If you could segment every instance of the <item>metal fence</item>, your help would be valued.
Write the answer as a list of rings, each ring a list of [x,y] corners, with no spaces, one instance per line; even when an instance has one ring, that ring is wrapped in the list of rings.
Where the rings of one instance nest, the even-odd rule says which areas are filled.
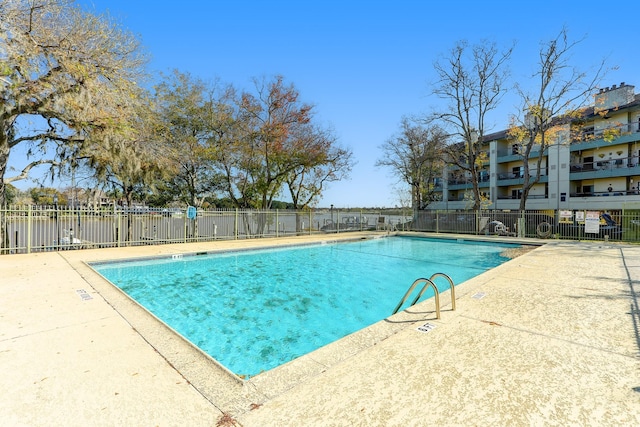
[[[547,238],[581,240],[640,242],[640,210],[582,211],[578,210],[510,211],[489,210],[485,211],[422,211],[405,227],[414,231],[444,233],[481,234],[525,237],[532,238]]]
[[[9,254],[64,250],[210,241],[219,240],[279,237],[319,233],[339,233],[352,231],[383,230],[423,231],[427,232],[511,236],[581,240],[603,240],[631,242],[640,242],[640,210],[598,212],[580,211],[420,211],[414,218],[410,211],[376,212],[330,209],[319,209],[303,211],[279,210],[198,210],[190,213],[185,209],[120,208],[114,207],[102,209],[78,208],[63,206],[15,206],[0,210],[0,229],[4,231],[0,246],[0,254]]]
[[[129,208],[110,207],[101,209],[63,206],[14,206],[0,210],[0,229],[5,231],[0,246],[0,254],[26,253],[59,250],[99,248],[222,240],[288,236],[319,233],[334,233],[394,228],[399,224],[411,220],[400,212],[393,215],[352,210],[322,209],[302,211],[282,210],[215,210],[159,209],[143,207]]]

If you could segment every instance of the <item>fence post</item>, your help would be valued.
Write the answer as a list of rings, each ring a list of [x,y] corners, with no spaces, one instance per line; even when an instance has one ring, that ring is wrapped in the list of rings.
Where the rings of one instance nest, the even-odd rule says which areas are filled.
[[[235,208],[235,212],[234,227],[234,239],[237,240],[238,240],[238,217],[239,211],[238,213],[238,208]]]
[[[121,247],[122,245],[122,216],[124,212],[124,210],[123,210],[119,212],[117,211],[115,203],[114,204],[114,212],[116,215],[116,229],[117,247]]]
[[[474,224],[475,222],[475,233],[477,236],[480,232],[480,221],[481,213],[480,209],[474,211],[474,215],[475,219]]]
[[[527,211],[523,210],[519,212],[521,213],[517,219],[517,237],[521,238],[526,237],[526,221],[525,217]],[[556,220],[556,225],[557,223],[557,218]]]
[[[187,213],[188,211],[188,207],[186,212],[184,216],[183,217],[183,243],[186,243],[187,241],[187,237],[188,217]]]
[[[279,237],[279,211],[280,210],[276,209],[275,216],[276,222],[275,220],[276,230],[276,238]]]
[[[27,218],[27,222],[26,251],[27,254],[31,253],[31,245],[32,223],[32,206],[30,203],[28,206]],[[18,242],[16,238],[16,253],[19,253],[17,252],[18,246]]]

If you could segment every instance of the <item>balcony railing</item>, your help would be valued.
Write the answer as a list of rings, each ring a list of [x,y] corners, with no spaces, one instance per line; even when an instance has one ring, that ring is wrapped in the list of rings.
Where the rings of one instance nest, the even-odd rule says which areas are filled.
[[[505,180],[517,179],[524,178],[524,173],[522,172],[515,173],[511,172],[513,173],[498,173],[498,181]],[[536,171],[534,170],[529,172],[529,176],[531,177],[535,177],[536,175]],[[541,176],[547,176],[546,171],[541,172]]]
[[[635,122],[633,123],[616,123],[603,129],[596,129],[592,126],[583,127],[581,131],[577,130],[572,132],[571,139],[571,143],[604,139],[614,139],[622,135],[636,132],[640,132],[640,122]]]
[[[518,200],[522,198],[521,194],[517,195],[498,195],[497,198],[499,200]],[[528,201],[530,199],[547,199],[548,197],[547,195],[541,194],[537,194],[533,195],[531,194],[527,196]]]
[[[598,160],[591,162],[574,163],[570,165],[570,172],[600,171],[607,170],[612,170],[624,168],[634,168],[640,166],[639,160],[637,156],[627,157],[614,159],[602,160]]]
[[[502,147],[497,150],[497,158],[503,157],[510,156],[517,156],[521,157],[520,155],[522,151],[522,146],[518,144],[513,144],[506,147]],[[530,157],[535,157],[539,156],[540,151],[540,147],[538,144],[531,148]]]
[[[574,193],[570,193],[570,197],[616,197],[623,196],[638,195],[638,190],[630,190],[626,191],[614,190],[615,191],[596,192]]]
[[[525,177],[523,173],[498,173],[498,179],[499,181],[502,180],[517,179]]]
[[[449,185],[467,184],[471,184],[471,178],[469,177],[450,177],[447,181]],[[480,172],[478,175],[478,182],[482,183],[483,182],[487,182],[490,180],[490,176],[488,172]]]

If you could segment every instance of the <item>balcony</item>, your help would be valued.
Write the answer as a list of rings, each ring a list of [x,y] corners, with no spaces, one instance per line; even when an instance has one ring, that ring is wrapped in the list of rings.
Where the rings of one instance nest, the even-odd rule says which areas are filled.
[[[497,151],[497,159],[496,159],[498,163],[506,163],[515,161],[522,160],[523,156],[519,152],[518,147],[513,146],[499,148]],[[532,159],[540,156],[540,145],[535,145],[532,149],[528,157]],[[546,149],[545,152],[546,155]]]
[[[498,181],[515,179],[523,178],[523,174],[521,173],[498,173]]]
[[[462,176],[451,176],[447,181],[449,189],[462,189],[467,187],[471,187],[471,178]],[[487,171],[480,171],[478,174],[478,182],[481,187],[488,186],[490,176]]]
[[[614,191],[598,192],[576,193],[570,193],[570,197],[609,197],[632,196],[638,196],[638,190],[631,190],[629,191]]]
[[[631,176],[640,174],[640,163],[637,156],[603,160],[598,160],[591,162],[575,163],[570,165],[570,176],[572,180],[577,179],[592,179],[625,176]]]
[[[517,173],[513,172],[511,173],[498,173],[497,176],[499,186],[522,185],[524,182],[524,174],[521,172]],[[546,175],[546,171],[543,171],[540,177],[539,183],[543,183],[548,182],[548,176]],[[530,179],[534,179],[536,171],[534,170],[529,172]]]
[[[600,147],[604,144],[621,144],[640,140],[640,123],[630,123],[624,124],[619,123],[600,129],[596,129],[592,126],[588,127],[584,127],[579,130],[571,130],[571,151],[583,150]]]
[[[519,200],[522,198],[520,194],[516,195],[512,194],[513,195],[498,195],[497,199],[500,200]],[[530,194],[527,198],[527,200],[547,199],[549,197],[546,195],[534,195]]]

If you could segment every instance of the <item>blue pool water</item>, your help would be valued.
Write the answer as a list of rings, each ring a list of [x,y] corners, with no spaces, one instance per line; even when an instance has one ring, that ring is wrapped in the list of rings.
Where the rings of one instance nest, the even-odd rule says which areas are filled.
[[[236,374],[251,376],[289,361],[389,316],[408,288],[419,277],[428,277],[437,272],[447,273],[458,284],[506,261],[500,254],[504,249],[515,245],[404,237],[389,237],[352,242],[210,254],[148,260],[93,264],[94,269],[170,326]],[[437,282],[440,292],[448,288],[448,281]]]

